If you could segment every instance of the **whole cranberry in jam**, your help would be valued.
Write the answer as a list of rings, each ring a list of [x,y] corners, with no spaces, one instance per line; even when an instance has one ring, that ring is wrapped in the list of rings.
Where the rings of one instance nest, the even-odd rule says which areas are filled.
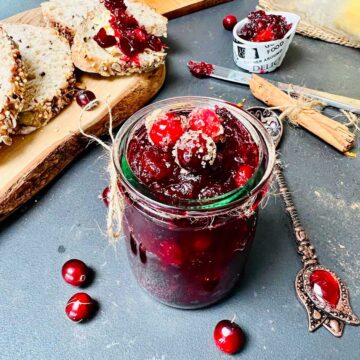
[[[196,131],[201,131],[205,134],[211,137],[216,141],[223,132],[223,128],[220,120],[214,111],[210,109],[202,108],[197,108],[192,111],[189,115],[188,120],[190,129]]]
[[[223,20],[223,25],[226,30],[232,31],[235,26],[237,23],[238,22],[236,17],[233,15],[227,15]]]
[[[77,93],[76,98],[77,103],[79,106],[84,108],[85,107],[91,102],[97,99],[96,98],[95,94],[92,91],[88,90],[82,90]]]
[[[71,297],[67,303],[65,310],[66,313],[69,318],[70,319],[75,322],[79,322],[88,319],[92,316],[95,309],[95,303],[93,299],[89,295],[85,293],[77,293]]]
[[[241,350],[245,342],[245,337],[243,332],[241,328],[235,323],[228,320],[221,320],[216,326],[214,332],[214,340],[217,347],[222,351],[228,354],[234,354]]]
[[[94,39],[98,44],[99,46],[103,48],[107,48],[115,46],[117,42],[115,36],[109,35],[107,33],[105,29],[106,28],[101,28],[98,32],[94,37]]]
[[[181,248],[174,242],[170,241],[162,241],[159,246],[159,256],[161,257],[162,261],[168,264],[176,266],[180,266],[182,264],[183,260],[183,256]]]
[[[176,160],[180,167],[187,170],[192,171],[199,171],[203,169],[208,165],[212,165],[214,163],[216,156],[216,145],[213,139],[200,131],[195,131],[189,130],[179,139],[174,148],[174,155]]]
[[[241,164],[243,165],[240,165],[237,171],[235,172],[234,177],[234,181],[237,187],[238,185],[238,187],[242,186],[252,177],[254,170],[251,166],[245,164]]]
[[[65,281],[70,284],[74,286],[80,286],[84,284],[85,283],[88,272],[88,268],[85,263],[80,260],[76,259],[71,259],[64,264],[62,268],[62,276]]]
[[[140,161],[140,165],[141,173],[139,174],[142,180],[146,183],[151,182],[155,180],[160,180],[165,177],[170,175],[172,171],[171,160],[171,155],[156,148],[157,149],[146,149],[141,155]]]
[[[310,285],[315,296],[319,301],[329,303],[332,307],[336,306],[340,298],[340,289],[339,284],[336,278],[332,274],[327,271],[323,270],[316,270],[311,273],[310,278]]]
[[[167,113],[162,115],[153,122],[148,124],[149,129],[148,130],[149,138],[155,145],[162,146],[174,145],[179,138],[184,134],[184,130],[180,116],[176,114],[172,113]]]

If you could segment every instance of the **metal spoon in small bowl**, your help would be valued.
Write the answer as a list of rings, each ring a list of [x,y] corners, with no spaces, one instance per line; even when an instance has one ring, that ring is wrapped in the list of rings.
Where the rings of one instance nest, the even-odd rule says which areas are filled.
[[[296,292],[300,301],[304,306],[308,314],[309,326],[309,331],[313,332],[322,325],[336,337],[340,337],[343,333],[345,324],[354,325],[360,325],[360,320],[352,310],[349,299],[349,292],[344,282],[332,271],[326,268],[319,263],[314,247],[301,223],[293,200],[284,177],[281,159],[276,154],[276,159],[274,171],[274,175],[286,207],[286,212],[289,214],[294,232],[299,254],[304,267],[296,275],[295,286]],[[275,112],[267,108],[261,107],[253,107],[246,110],[261,122],[272,137],[277,148],[283,135],[283,124]]]

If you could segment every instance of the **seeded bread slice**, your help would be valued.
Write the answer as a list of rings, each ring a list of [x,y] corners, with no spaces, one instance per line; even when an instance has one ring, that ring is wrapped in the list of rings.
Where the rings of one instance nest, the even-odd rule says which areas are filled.
[[[104,49],[98,45],[94,37],[102,27],[109,27],[109,20],[111,16],[110,12],[100,7],[89,13],[78,29],[76,33],[72,47],[72,58],[76,67],[83,71],[93,73],[97,73],[103,76],[112,76],[116,75],[120,76],[151,71],[164,63],[166,55],[165,50],[155,51],[148,49],[138,55],[138,61],[135,63],[128,60],[121,52],[119,47],[115,46]]]
[[[55,28],[59,33],[67,38],[71,43],[75,35],[77,29],[88,13],[101,5],[101,0],[51,0],[41,4],[43,16],[48,26]],[[138,20],[140,25],[145,27],[146,31],[154,35],[166,37],[167,33],[167,19],[153,10],[147,5],[141,2],[134,0],[124,0],[129,12]]]
[[[17,116],[23,105],[24,101],[23,97],[25,90],[26,75],[20,53],[17,44],[10,38],[2,27],[0,27],[0,101],[0,147],[2,143],[7,145],[11,145],[11,136],[16,132],[17,124]]]
[[[8,33],[19,45],[19,47],[28,77],[26,85],[25,98],[23,109],[18,116],[18,123],[22,128],[20,133],[28,133],[44,125],[55,116],[70,102],[73,96],[75,82],[74,67],[72,63],[70,47],[68,42],[57,34],[53,29],[29,25],[7,24],[2,25]]]

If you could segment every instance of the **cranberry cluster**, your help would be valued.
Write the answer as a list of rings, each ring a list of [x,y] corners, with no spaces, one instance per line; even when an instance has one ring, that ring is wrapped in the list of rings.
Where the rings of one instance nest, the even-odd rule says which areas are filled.
[[[130,167],[139,180],[151,190],[160,201],[173,202],[179,199],[207,199],[221,195],[243,185],[251,178],[258,163],[258,150],[250,135],[241,123],[226,108],[218,108],[214,110],[206,108],[196,108],[192,111],[187,113],[178,113],[174,112],[158,114],[157,116],[149,115],[145,132],[145,126],[141,127],[130,141],[127,156]]]
[[[166,47],[159,37],[153,35],[148,33],[145,28],[140,26],[137,20],[126,12],[127,8],[123,0],[104,0],[104,5],[111,13],[111,18],[109,22],[114,31],[114,35],[108,35],[105,29],[101,28],[98,33],[94,37],[94,39],[101,47],[106,48],[117,45],[120,49],[122,53],[132,61],[137,62],[136,56],[148,48],[154,51],[160,51]]]
[[[288,24],[285,17],[278,15],[266,14],[264,11],[260,10],[258,11],[251,12],[248,16],[249,21],[242,27],[238,34],[242,38],[247,41],[260,42],[274,41],[275,40],[282,39],[291,28],[293,24]]]

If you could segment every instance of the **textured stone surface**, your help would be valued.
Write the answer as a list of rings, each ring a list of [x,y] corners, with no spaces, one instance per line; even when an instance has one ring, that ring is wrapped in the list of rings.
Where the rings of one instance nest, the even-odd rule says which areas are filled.
[[[107,183],[103,153],[99,147],[91,147],[35,199],[0,226],[0,360],[41,359],[209,360],[230,358],[218,351],[212,340],[212,330],[219,320],[237,315],[237,321],[247,334],[248,341],[242,353],[234,358],[251,359],[358,359],[360,350],[360,328],[346,327],[343,338],[336,339],[322,328],[314,334],[307,333],[306,313],[296,298],[293,282],[300,265],[288,220],[279,197],[272,196],[261,214],[258,231],[244,280],[232,296],[219,304],[203,310],[183,311],[168,308],[154,301],[141,291],[132,278],[122,244],[114,248],[108,245],[102,231],[105,227],[105,207],[98,197]],[[316,246],[322,263],[336,271],[350,287],[352,304],[355,311],[360,312],[360,250],[358,221],[360,213],[359,178],[360,160],[345,157],[303,130],[287,127],[281,150],[286,167],[286,176],[299,208],[300,215]],[[237,101],[246,98],[249,106],[258,104],[244,87],[213,80],[198,80],[188,75],[185,64],[189,58],[208,61],[235,68],[231,56],[231,34],[222,29],[223,15],[234,13],[241,19],[256,5],[254,0],[236,1],[171,21],[169,35],[170,52],[167,83],[156,99],[182,95],[206,95]],[[282,67],[268,77],[354,97],[360,95],[359,51],[296,36]],[[96,271],[94,282],[86,291],[100,302],[101,307],[97,317],[86,324],[73,324],[66,317],[63,307],[76,290],[62,281],[60,272],[62,264],[71,257],[80,258]],[[14,1],[1,1],[0,10],[1,18],[37,5],[40,1]]]

